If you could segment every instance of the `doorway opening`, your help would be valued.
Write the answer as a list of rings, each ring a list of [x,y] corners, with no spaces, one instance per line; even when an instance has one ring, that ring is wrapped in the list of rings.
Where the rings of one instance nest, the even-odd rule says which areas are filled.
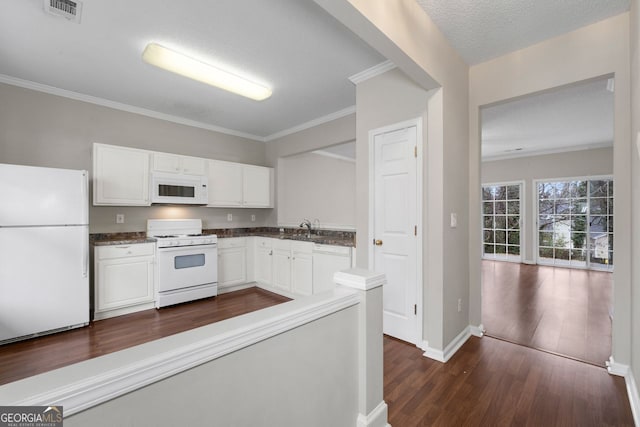
[[[526,96],[481,108],[482,140],[481,197],[483,245],[482,258],[482,319],[487,335],[602,366],[611,354],[611,326],[613,251],[613,94],[608,76]]]

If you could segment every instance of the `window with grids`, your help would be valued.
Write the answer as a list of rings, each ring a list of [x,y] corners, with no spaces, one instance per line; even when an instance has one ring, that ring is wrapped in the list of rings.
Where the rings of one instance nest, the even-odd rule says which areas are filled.
[[[482,190],[483,249],[483,257],[490,259],[502,259],[520,261],[521,257],[521,223],[520,219],[522,183],[501,185],[483,185]]]
[[[538,263],[546,264],[603,269],[612,269],[613,263],[613,179],[607,178],[564,181],[539,182],[537,186],[538,192]]]

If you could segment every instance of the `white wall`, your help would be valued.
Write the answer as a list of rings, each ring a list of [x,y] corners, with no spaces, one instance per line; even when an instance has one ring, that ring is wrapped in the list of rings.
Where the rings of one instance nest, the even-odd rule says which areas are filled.
[[[412,106],[413,97],[422,96],[427,108],[425,125],[427,137],[424,159],[424,191],[426,196],[423,221],[424,263],[424,339],[430,347],[441,350],[469,325],[468,311],[457,312],[457,300],[461,298],[466,308],[469,287],[468,262],[468,175],[466,166],[468,161],[468,67],[419,5],[413,0],[394,1],[380,0],[314,0],[321,6],[390,60],[415,83],[415,93],[405,100],[400,96],[388,101],[380,111],[376,112],[361,97],[361,89],[357,89],[357,204],[356,208],[358,241],[365,241],[368,228],[368,158],[366,133],[371,125],[395,123],[397,115],[394,111],[405,111]],[[368,257],[368,247],[358,246],[357,264],[365,267]],[[451,212],[458,213],[459,227],[454,229],[448,227],[448,219]],[[364,122],[363,114],[368,108],[371,121]],[[376,105],[384,104],[384,99],[378,98]],[[381,121],[374,123],[375,116]]]
[[[28,165],[92,170],[92,143],[96,142],[130,147],[261,165],[265,164],[265,143],[170,122],[5,84],[0,84],[0,162]],[[147,218],[180,218],[195,217],[203,219],[207,228],[265,225],[271,209],[236,210],[195,207],[91,207],[90,212],[90,232],[145,231]],[[126,222],[122,225],[115,225],[115,213],[124,213]],[[226,222],[226,213],[233,213],[234,221]],[[255,224],[250,222],[251,213],[257,216]]]
[[[631,175],[632,199],[631,215],[634,220],[631,225],[632,241],[632,252],[631,257],[632,261],[631,288],[631,328],[630,332],[632,357],[631,362],[632,372],[635,376],[635,381],[637,385],[640,373],[640,261],[640,226],[637,221],[640,216],[640,147],[634,145],[639,140],[640,126],[640,5],[638,0],[631,0],[631,29],[630,33],[631,49],[631,118],[631,139],[632,145],[631,152],[632,177]],[[636,424],[640,419],[640,414],[636,413]],[[636,406],[636,410],[640,410],[640,407]],[[636,400],[635,405],[640,405]]]
[[[537,156],[522,157],[513,159],[481,162],[481,184],[520,181],[524,181],[524,194],[520,195],[523,202],[522,213],[524,230],[521,251],[523,262],[535,263],[535,246],[536,232],[535,217],[537,198],[537,194],[533,181],[537,179],[578,177],[598,175],[611,175],[613,171],[613,148],[600,148],[599,149],[585,150]]]
[[[313,153],[305,153],[279,159],[278,164],[277,202],[278,208],[278,226],[298,226],[305,217],[310,220],[319,219],[321,228],[355,230],[355,162]]]
[[[282,173],[283,169],[278,166],[279,160],[293,155],[300,154],[355,140],[355,128],[356,118],[354,113],[349,115],[288,135],[282,137],[267,143],[266,148],[266,162],[268,166],[276,167],[276,207],[269,215],[267,221],[275,225],[278,223],[281,209],[286,216],[285,206],[280,206],[279,186],[284,182],[285,178]],[[290,200],[286,204],[296,203],[296,200]]]
[[[630,117],[629,46],[629,14],[625,13],[472,67],[469,74],[469,132],[470,154],[469,162],[470,178],[470,257],[471,297],[470,314],[472,324],[481,320],[481,279],[480,262],[481,256],[480,181],[480,130],[479,111],[482,106],[558,87],[580,81],[611,75],[615,76],[614,117],[614,147],[613,164],[616,202],[614,221],[616,264],[614,275],[613,355],[618,362],[626,364],[630,363],[630,299],[631,241],[629,231],[631,227]]]

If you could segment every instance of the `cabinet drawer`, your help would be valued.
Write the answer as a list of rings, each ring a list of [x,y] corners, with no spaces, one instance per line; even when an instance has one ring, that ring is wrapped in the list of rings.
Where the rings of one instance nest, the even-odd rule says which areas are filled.
[[[246,247],[246,241],[245,237],[236,237],[234,238],[219,238],[218,241],[218,248],[222,249],[227,248]]]
[[[291,250],[296,252],[305,253],[311,254],[313,249],[313,243],[309,242],[291,241],[290,246],[291,244]]]
[[[260,237],[256,237],[256,247],[272,248],[273,244],[273,240],[275,239]]]
[[[97,257],[99,259],[110,259],[126,257],[147,256],[154,256],[155,243],[145,243],[141,244],[137,243],[135,244],[130,244],[110,246],[102,246],[96,247]]]

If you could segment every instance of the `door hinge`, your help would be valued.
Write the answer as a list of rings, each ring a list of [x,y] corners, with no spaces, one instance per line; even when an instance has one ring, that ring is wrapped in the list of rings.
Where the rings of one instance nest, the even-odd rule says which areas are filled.
[[[417,146],[414,146],[414,157],[417,158]]]
[[[414,236],[417,236],[417,225],[415,225],[414,228]]]
[[[417,304],[414,304],[414,315],[417,315]]]

